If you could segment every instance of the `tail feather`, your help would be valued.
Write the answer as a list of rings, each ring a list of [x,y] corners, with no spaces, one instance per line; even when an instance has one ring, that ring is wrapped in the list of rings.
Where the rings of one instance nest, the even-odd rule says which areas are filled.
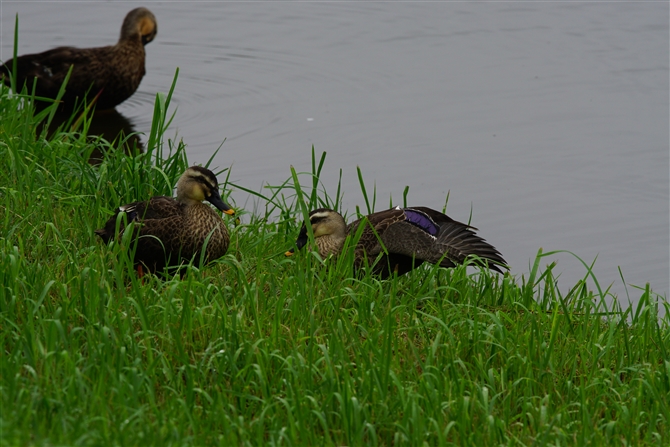
[[[444,265],[446,260],[450,267],[455,263],[461,263],[465,262],[467,258],[474,255],[480,259],[479,264],[485,263],[492,270],[503,273],[500,267],[508,269],[506,262],[498,250],[473,231],[472,227],[456,222],[451,222],[443,224],[437,237],[436,245],[440,247],[440,252],[448,254],[440,265]]]

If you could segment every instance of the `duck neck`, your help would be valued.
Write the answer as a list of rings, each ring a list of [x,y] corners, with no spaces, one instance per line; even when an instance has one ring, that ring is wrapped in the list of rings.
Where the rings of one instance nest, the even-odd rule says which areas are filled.
[[[341,251],[344,244],[345,238],[344,236],[332,235],[327,235],[319,237],[315,240],[319,253],[324,258],[330,255],[338,255]]]
[[[188,197],[184,196],[177,195],[177,196],[176,200],[179,202],[184,204],[190,207],[191,206],[195,206],[199,204],[204,205],[201,201],[195,200]]]

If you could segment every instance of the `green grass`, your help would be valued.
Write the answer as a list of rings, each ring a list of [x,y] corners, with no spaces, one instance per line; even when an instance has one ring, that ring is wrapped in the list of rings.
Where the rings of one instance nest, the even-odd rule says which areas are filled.
[[[544,254],[540,251],[530,271],[503,276],[463,267],[454,269],[422,268],[406,276],[382,282],[368,276],[352,277],[350,256],[328,261],[306,251],[287,260],[281,254],[293,245],[299,225],[310,208],[326,205],[339,208],[342,188],[363,188],[366,210],[375,208],[376,192],[366,191],[362,173],[360,185],[340,185],[332,198],[318,181],[326,159],[312,156],[312,173],[287,172],[287,181],[256,196],[265,214],[253,215],[237,209],[241,223],[226,219],[233,238],[227,256],[200,270],[191,267],[185,278],[138,280],[122,244],[103,245],[93,234],[120,204],[158,194],[169,194],[188,161],[183,145],[162,140],[168,120],[169,96],[159,96],[146,153],[131,155],[115,148],[124,144],[86,137],[86,119],[75,121],[81,133],[64,131],[45,138],[37,118],[17,95],[0,86],[0,282],[0,445],[470,445],[475,446],[670,445],[670,315],[668,303],[649,288],[635,289],[637,306],[623,309],[597,286],[594,294],[588,287],[595,279],[585,264],[585,277],[570,290],[558,290],[551,265],[542,266]],[[227,172],[217,172],[230,204],[245,186],[227,183]],[[86,157],[96,148],[107,154],[99,166],[88,165]]]

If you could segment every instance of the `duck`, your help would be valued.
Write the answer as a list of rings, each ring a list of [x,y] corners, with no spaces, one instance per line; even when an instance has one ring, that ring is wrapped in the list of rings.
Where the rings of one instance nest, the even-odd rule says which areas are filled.
[[[137,243],[134,254],[134,267],[140,277],[147,273],[163,273],[167,267],[169,274],[176,270],[184,272],[183,266],[191,261],[200,268],[201,261],[206,264],[226,255],[230,239],[225,223],[221,216],[203,201],[207,201],[227,215],[234,215],[235,211],[221,199],[217,178],[211,170],[198,166],[190,166],[179,178],[176,188],[176,198],[164,196],[157,196],[145,201],[139,201],[120,206],[115,211],[114,215],[108,219],[103,228],[94,231],[106,244],[115,239],[120,240],[130,223],[135,223],[132,241]],[[124,214],[126,219],[120,218],[119,214]],[[206,244],[203,257],[202,252]]]
[[[309,223],[312,229],[316,248],[322,258],[339,255],[343,248],[346,238],[360,233],[360,237],[354,249],[354,268],[359,270],[366,265],[372,265],[372,273],[385,280],[395,274],[403,275],[418,267],[425,262],[449,268],[462,264],[471,256],[475,256],[474,263],[500,273],[509,267],[497,249],[476,234],[477,228],[454,220],[446,215],[429,207],[419,206],[405,208],[397,207],[370,214],[347,225],[341,214],[329,208],[320,208],[309,212]],[[291,256],[308,243],[308,231],[304,222],[293,249],[286,252],[285,256]],[[360,225],[364,225],[363,229],[359,230]]]
[[[83,102],[89,104],[95,100],[96,110],[112,109],[133,95],[145,74],[145,45],[153,41],[157,33],[157,22],[153,13],[146,8],[140,7],[128,12],[123,22],[118,42],[110,46],[91,48],[59,47],[40,53],[23,55],[5,62],[0,67],[0,77],[6,85],[11,86],[10,74],[16,63],[16,89],[20,91],[25,85],[29,93],[32,93],[33,84],[36,80],[34,93],[36,97],[55,99],[70,69],[72,70],[58,111],[70,111]],[[37,105],[38,110],[50,104],[40,101]]]

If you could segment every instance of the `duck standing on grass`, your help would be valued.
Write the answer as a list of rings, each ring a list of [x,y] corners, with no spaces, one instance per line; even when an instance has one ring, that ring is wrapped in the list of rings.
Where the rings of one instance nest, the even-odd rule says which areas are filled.
[[[340,254],[347,236],[357,234],[360,224],[365,226],[355,248],[355,265],[357,269],[363,266],[366,258],[369,263],[374,263],[378,255],[386,252],[373,267],[373,273],[384,279],[395,273],[402,275],[421,265],[423,261],[449,268],[462,263],[470,256],[476,256],[475,263],[501,273],[500,267],[507,269],[506,262],[495,248],[475,233],[476,228],[453,220],[444,214],[427,207],[395,208],[371,214],[352,223],[347,226],[342,216],[334,210],[323,208],[312,211],[309,218],[318,251],[322,257]],[[308,243],[307,227],[303,224],[295,245],[299,250]],[[285,253],[288,257],[294,253],[292,249]]]
[[[134,256],[134,266],[141,278],[146,271],[153,273],[161,273],[167,267],[177,269],[193,260],[194,265],[200,266],[202,251],[205,246],[204,263],[218,259],[226,253],[229,243],[229,235],[223,219],[209,206],[203,203],[205,199],[225,214],[234,215],[235,211],[223,201],[218,190],[218,181],[213,172],[203,167],[193,166],[186,170],[177,183],[177,198],[158,196],[145,201],[135,202],[119,207],[102,229],[94,231],[106,243],[116,237],[120,240],[125,228],[124,219],[119,219],[119,235],[116,235],[117,218],[121,212],[127,215],[127,224],[134,223],[134,234],[132,239],[137,245]]]
[[[60,47],[40,53],[19,56],[0,65],[0,77],[6,85],[10,85],[10,74],[16,62],[16,88],[20,91],[25,84],[28,93],[32,93],[33,84],[36,79],[35,96],[55,99],[71,67],[72,72],[62,99],[62,110],[73,110],[75,106],[85,101],[88,105],[97,97],[96,104],[97,110],[111,109],[131,96],[137,89],[145,73],[145,53],[144,46],[155,38],[157,31],[157,23],[155,17],[148,9],[141,7],[130,11],[124,19],[119,40],[115,45],[93,48]]]

